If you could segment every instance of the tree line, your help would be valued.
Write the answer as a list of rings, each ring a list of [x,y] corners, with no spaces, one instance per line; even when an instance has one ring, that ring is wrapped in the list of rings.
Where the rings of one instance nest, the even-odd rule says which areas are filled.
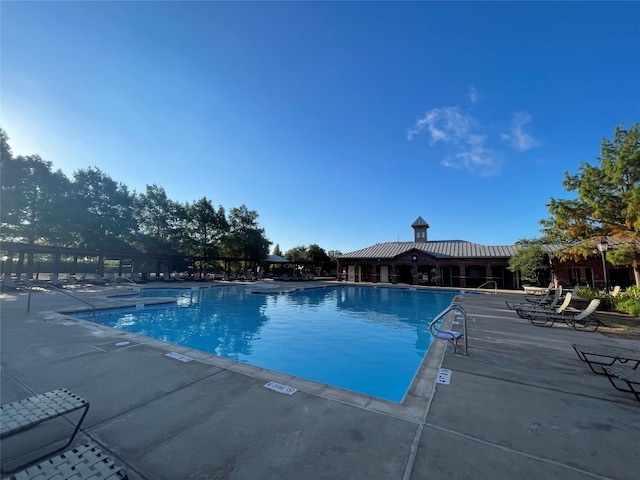
[[[147,186],[143,193],[132,192],[125,184],[114,180],[97,167],[76,170],[70,179],[59,169],[54,171],[51,162],[43,160],[39,155],[14,155],[9,144],[9,136],[0,127],[0,175],[1,181],[0,238],[4,241],[113,251],[120,253],[140,253],[194,256],[207,258],[224,257],[253,261],[264,259],[268,254],[271,243],[258,221],[259,213],[243,205],[226,210],[205,197],[193,202],[178,202],[169,198],[164,188],[155,184]]]

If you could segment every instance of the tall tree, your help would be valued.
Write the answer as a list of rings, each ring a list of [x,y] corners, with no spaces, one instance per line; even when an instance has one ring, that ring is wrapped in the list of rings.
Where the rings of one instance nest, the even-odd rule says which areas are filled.
[[[298,245],[286,251],[285,256],[287,259],[294,263],[298,262],[299,263],[305,263],[310,261],[309,250],[307,246],[303,245]]]
[[[332,266],[332,262],[327,254],[324,249],[316,244],[310,244],[307,251],[308,256],[314,267],[320,267],[321,270],[330,270]]]
[[[230,227],[229,233],[225,240],[225,254],[229,256],[241,258],[245,260],[259,260],[265,258],[268,254],[271,242],[266,238],[264,229],[259,226],[258,219],[259,216],[256,210],[250,210],[244,205],[230,209],[228,222]]]
[[[565,173],[563,184],[566,191],[576,192],[577,198],[569,200],[551,198],[547,206],[551,217],[541,221],[544,231],[550,238],[565,241],[583,241],[581,245],[568,249],[564,255],[575,257],[586,254],[585,248],[590,252],[595,251],[595,245],[583,242],[598,236],[615,238],[623,243],[623,247],[611,252],[607,257],[612,264],[629,264],[633,266],[636,285],[640,285],[640,124],[637,123],[626,129],[621,125],[616,127],[612,140],[602,138],[600,155],[597,159],[599,166],[583,162],[580,166],[577,174]]]
[[[137,195],[135,213],[139,228],[139,242],[145,252],[154,253],[158,252],[169,253],[179,253],[184,231],[186,227],[186,211],[182,205],[169,199],[164,188],[154,185],[147,185],[145,193]]]
[[[339,256],[340,257],[342,254],[342,252],[338,250],[329,250],[327,253],[331,261],[335,263]]]
[[[51,163],[43,160],[37,155],[13,157],[4,147],[0,167],[2,204],[1,217],[3,239],[10,239],[33,244],[38,242],[61,245],[69,240],[68,220],[70,183],[60,170],[52,172]]]
[[[187,232],[191,241],[191,252],[197,255],[205,257],[210,257],[219,255],[220,249],[220,243],[229,228],[226,218],[224,208],[220,205],[216,211],[211,201],[204,197],[191,205],[187,205],[188,226]]]
[[[133,206],[134,198],[125,185],[115,181],[97,167],[79,170],[74,173],[73,188],[77,202],[77,210],[75,214],[79,245],[90,248],[125,250],[130,250],[130,243],[138,229],[133,213]]]
[[[12,150],[9,144],[9,137],[4,129],[0,128],[0,161],[11,160],[13,156]]]

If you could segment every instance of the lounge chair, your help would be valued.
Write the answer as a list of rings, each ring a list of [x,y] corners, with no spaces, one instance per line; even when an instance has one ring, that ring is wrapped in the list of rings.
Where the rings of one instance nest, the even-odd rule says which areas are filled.
[[[614,347],[576,344],[572,345],[580,360],[588,364],[590,368],[595,374],[605,375],[604,367],[621,364],[633,368],[637,368],[640,363],[640,351],[633,350]],[[600,369],[594,368],[594,365],[600,366]]]
[[[8,438],[35,427],[47,421],[78,411],[82,412],[69,439],[63,446],[59,446],[48,454],[60,451],[71,445],[89,409],[89,402],[69,390],[62,388],[13,402],[5,404],[0,407],[0,437],[4,442]],[[48,455],[44,455],[32,460],[37,461]]]
[[[108,282],[107,278],[104,276],[98,275],[94,275],[96,276],[88,282],[94,285],[106,285]]]
[[[594,315],[600,303],[600,299],[593,299],[585,309],[572,315],[564,314],[553,314],[540,311],[533,311],[526,313],[527,318],[533,325],[537,326],[552,327],[556,321],[561,321],[572,327],[576,330],[595,332],[603,323]]]
[[[16,290],[23,285],[14,279],[15,278],[9,277],[3,277],[0,281],[0,289],[12,290]]]
[[[23,480],[36,479],[41,480],[68,479],[81,480],[85,479],[124,480],[128,478],[125,469],[117,464],[96,446],[92,444],[85,444],[72,449],[59,455],[27,468],[9,477],[9,480]]]
[[[540,287],[528,285],[523,285],[523,289],[525,294],[532,294],[538,296],[547,294],[554,287],[553,282],[550,282],[548,287]]]
[[[604,371],[612,385],[618,390],[633,393],[638,401],[640,402],[640,370],[637,365],[633,368],[629,366],[619,365],[604,366]],[[626,384],[626,388],[618,386],[620,382]]]
[[[533,306],[530,304],[524,304],[520,307],[515,308],[516,312],[520,318],[527,319],[531,321],[529,317],[538,312],[544,314],[562,314],[568,308],[570,303],[572,299],[572,293],[568,292],[565,296],[562,303],[559,305],[555,306],[551,304],[547,306]]]
[[[562,298],[562,288],[561,286],[556,289],[549,291],[544,297],[536,299],[525,295],[525,299],[529,298],[529,301],[521,302],[517,303],[513,302],[505,302],[508,309],[515,310],[529,307],[534,308],[546,307],[547,308],[553,308],[557,306]],[[551,296],[551,291],[553,291],[553,296]]]
[[[525,301],[528,302],[538,303],[539,302],[548,302],[554,289],[553,283],[550,283],[548,287],[544,289],[540,287],[535,287],[535,290],[530,287],[528,291],[525,286],[525,293],[536,291],[541,292],[545,292],[543,296],[542,293],[536,293],[532,295],[525,295]]]
[[[53,274],[55,275],[52,275],[49,281],[50,285],[51,285],[57,288],[63,288],[64,283],[60,280],[58,274]]]

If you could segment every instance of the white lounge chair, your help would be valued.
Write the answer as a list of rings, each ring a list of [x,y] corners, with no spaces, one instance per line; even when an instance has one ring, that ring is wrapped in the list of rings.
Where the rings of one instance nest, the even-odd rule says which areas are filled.
[[[551,304],[547,306],[537,306],[529,304],[523,304],[521,307],[515,308],[515,310],[519,317],[525,319],[529,319],[529,317],[537,312],[544,314],[562,314],[568,308],[570,303],[572,299],[572,293],[568,292],[565,296],[562,303],[558,306]]]
[[[540,311],[532,311],[526,315],[528,320],[535,326],[551,327],[557,321],[561,321],[577,330],[595,332],[603,323],[594,315],[600,303],[600,299],[593,299],[585,309],[572,315],[563,314],[547,313]]]

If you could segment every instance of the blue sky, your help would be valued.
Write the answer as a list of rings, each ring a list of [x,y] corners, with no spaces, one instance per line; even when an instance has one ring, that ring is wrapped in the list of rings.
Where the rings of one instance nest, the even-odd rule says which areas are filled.
[[[420,215],[430,224],[429,240],[466,240],[489,245],[504,245],[540,235],[539,220],[548,216],[546,206],[550,198],[570,198],[561,186],[565,170],[575,174],[581,162],[596,163],[602,137],[611,138],[616,124],[640,122],[640,2],[370,2],[1,2],[1,122],[15,154],[38,154],[71,177],[75,170],[95,166],[139,193],[152,183],[164,187],[171,199],[192,202],[204,196],[227,209],[244,204],[257,211],[268,238],[283,249],[316,243],[326,250],[352,251],[380,242],[412,239],[411,223]]]

